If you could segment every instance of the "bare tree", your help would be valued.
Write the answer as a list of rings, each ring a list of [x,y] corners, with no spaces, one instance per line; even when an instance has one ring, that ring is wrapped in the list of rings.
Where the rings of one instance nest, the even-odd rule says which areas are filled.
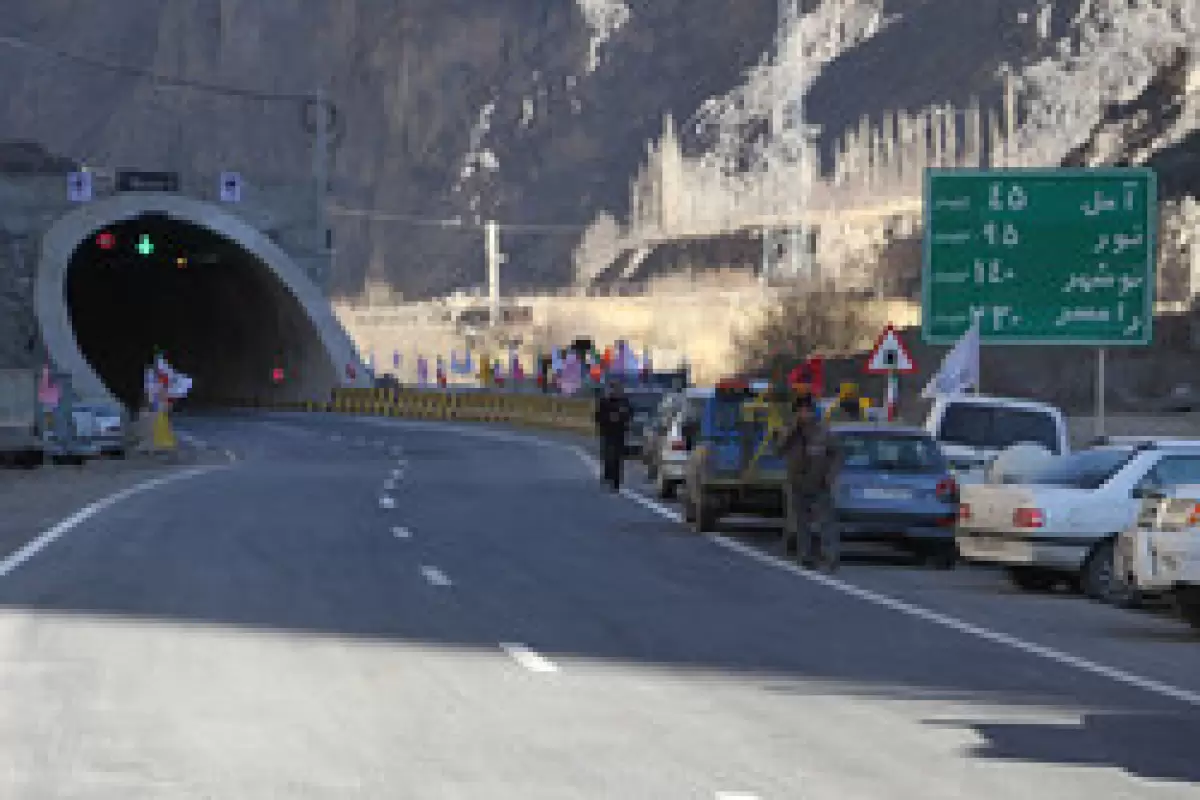
[[[783,296],[778,303],[768,309],[759,324],[735,340],[735,350],[744,370],[774,374],[818,352],[831,353],[844,353],[858,349],[875,329],[861,299],[837,289],[833,281],[821,282],[812,281],[797,285]]]

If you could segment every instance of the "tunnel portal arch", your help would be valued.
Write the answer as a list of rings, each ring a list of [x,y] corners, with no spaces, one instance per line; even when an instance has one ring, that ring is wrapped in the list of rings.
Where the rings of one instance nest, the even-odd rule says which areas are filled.
[[[67,278],[76,251],[98,232],[116,224],[151,215],[163,216],[228,239],[269,272],[303,310],[324,353],[321,385],[308,384],[302,388],[307,397],[290,399],[320,399],[337,386],[370,386],[370,380],[364,364],[345,329],[336,318],[326,297],[282,248],[249,223],[208,202],[179,195],[160,193],[128,193],[90,202],[58,218],[42,236],[34,294],[34,312],[47,353],[56,368],[71,375],[75,392],[84,399],[116,399],[84,355],[73,326],[67,302]],[[346,366],[353,366],[354,378],[348,377]]]

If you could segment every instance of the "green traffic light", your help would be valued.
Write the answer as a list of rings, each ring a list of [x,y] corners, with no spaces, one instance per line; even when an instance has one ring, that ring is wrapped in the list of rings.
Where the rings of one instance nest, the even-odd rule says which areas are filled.
[[[144,256],[150,256],[154,251],[154,246],[149,237],[148,234],[142,234],[137,244],[137,251]]]

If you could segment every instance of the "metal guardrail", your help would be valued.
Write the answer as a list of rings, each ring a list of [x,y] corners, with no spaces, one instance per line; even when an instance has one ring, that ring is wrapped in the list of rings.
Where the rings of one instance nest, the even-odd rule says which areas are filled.
[[[594,401],[587,397],[574,397],[482,387],[436,389],[406,388],[396,389],[368,389],[350,388],[334,390],[329,401],[274,401],[258,399],[230,400],[223,404],[228,407],[303,412],[324,412],[439,421],[503,423],[579,432],[591,432],[594,427]]]

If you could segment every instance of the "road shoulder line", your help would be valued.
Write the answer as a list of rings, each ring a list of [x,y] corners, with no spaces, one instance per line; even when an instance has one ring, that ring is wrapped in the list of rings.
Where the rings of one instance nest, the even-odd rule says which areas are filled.
[[[221,469],[221,465],[204,465],[186,469],[149,479],[118,491],[85,506],[46,530],[0,561],[0,578],[7,576],[64,535],[108,508],[128,498],[165,485]]]

